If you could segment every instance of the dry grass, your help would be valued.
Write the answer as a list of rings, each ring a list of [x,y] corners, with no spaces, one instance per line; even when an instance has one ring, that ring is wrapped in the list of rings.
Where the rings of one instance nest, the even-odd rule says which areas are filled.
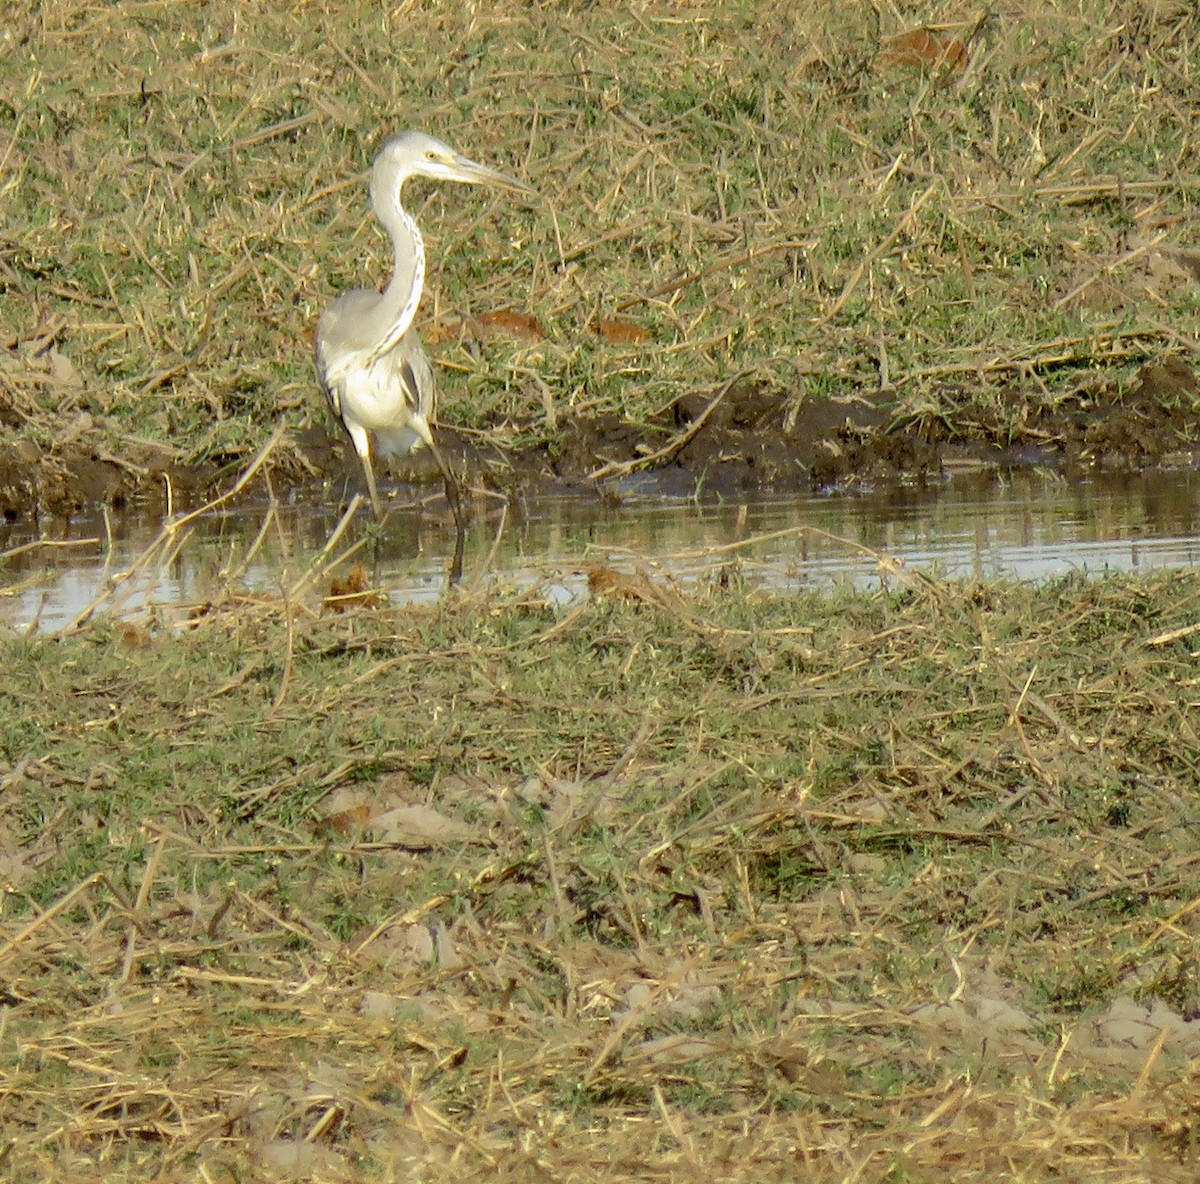
[[[1191,648],[1200,584],[1192,574],[1030,588],[945,586],[922,577],[889,594],[779,599],[747,590],[733,567],[692,598],[637,576],[596,573],[593,598],[558,615],[530,596],[460,596],[429,610],[381,610],[355,585],[336,614],[306,585],[279,603],[227,601],[176,627],[83,620],[67,638],[0,638],[0,877],[0,1168],[8,1179],[399,1180],[1192,1180],[1196,1177],[1196,660]],[[423,327],[510,307],[547,326],[547,341],[440,342],[445,419],[512,439],[544,438],[569,410],[645,419],[680,393],[747,373],[795,400],[884,390],[899,418],[1028,438],[1042,409],[1086,401],[1152,351],[1193,351],[1195,281],[1161,249],[1187,240],[1195,180],[1194,17],[1185,7],[1076,1],[994,15],[937,4],[897,12],[829,5],[800,17],[784,6],[376,8],[262,5],[9,6],[1,58],[0,412],[12,437],[51,451],[73,432],[162,441],[181,462],[280,459],[288,432],[319,416],[306,338],[324,301],[386,265],[364,207],[360,171],[378,131],[418,124],[538,185],[545,202],[528,208],[462,191],[431,192],[422,211],[434,259]],[[946,23],[970,53],[929,73],[904,65],[886,37],[926,23]],[[625,317],[621,332],[593,333],[598,317]]]
[[[453,188],[431,191],[421,210],[433,260],[422,325],[442,331],[443,418],[508,440],[548,437],[566,413],[612,411],[639,422],[686,390],[712,389],[743,370],[794,401],[883,390],[900,419],[1012,439],[1037,438],[1039,412],[1088,402],[1152,353],[1192,352],[1197,309],[1191,272],[1161,252],[1187,242],[1196,181],[1194,15],[1183,5],[1079,0],[1026,4],[980,22],[977,10],[939,2],[874,15],[868,6],[499,6],[461,11],[412,2],[386,10],[264,3],[217,11],[192,5],[10,7],[0,65],[0,104],[11,116],[2,144],[1,337],[23,349],[0,369],[12,427],[48,448],[85,411],[117,442],[132,435],[167,440],[185,461],[244,457],[257,449],[280,413],[291,426],[322,419],[307,352],[316,313],[335,291],[385,274],[386,250],[367,213],[361,172],[379,132],[416,124],[531,180],[545,200],[531,208]],[[544,342],[488,340],[482,353],[447,329],[459,316],[505,309],[534,315],[550,334]],[[887,38],[929,23],[965,40],[968,55],[922,71]],[[623,316],[621,332],[595,333],[599,317]],[[37,365],[37,352],[66,359],[57,374]]]
[[[452,600],[432,610],[317,612],[317,600],[215,607],[182,631],[100,624],[69,639],[4,640],[0,858],[7,887],[1,935],[0,1141],[7,1179],[668,1180],[1194,1179],[1196,978],[1194,636],[1200,582],[1191,574],[1031,588],[914,585],[891,594],[777,598],[740,590],[729,572],[691,599],[640,577],[596,573],[594,597],[559,615],[524,597]]]

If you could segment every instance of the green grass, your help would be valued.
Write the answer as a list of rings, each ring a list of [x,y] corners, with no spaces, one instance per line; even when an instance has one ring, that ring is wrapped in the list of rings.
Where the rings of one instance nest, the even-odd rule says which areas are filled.
[[[790,398],[855,394],[877,387],[882,349],[898,415],[943,416],[963,432],[1016,382],[1018,403],[1032,408],[1074,398],[1082,374],[1117,380],[1197,330],[1194,284],[1148,270],[1154,235],[1178,246],[1198,187],[1191,16],[1078,0],[993,15],[979,27],[938,3],[898,18],[832,4],[790,15],[771,5],[661,11],[498,6],[467,19],[423,3],[395,15],[260,3],[237,18],[192,5],[84,9],[58,3],[11,14],[10,49],[0,60],[0,103],[13,131],[5,146],[2,336],[14,343],[48,332],[87,383],[77,399],[113,434],[167,438],[192,461],[243,455],[259,445],[280,413],[294,426],[324,415],[311,374],[309,339],[320,308],[345,287],[384,280],[389,254],[369,216],[360,173],[380,132],[417,125],[530,180],[544,200],[527,205],[455,187],[412,189],[432,254],[422,324],[508,307],[536,315],[550,334],[540,345],[491,340],[477,359],[450,337],[439,343],[443,419],[524,443],[550,436],[540,382],[558,410],[610,411],[640,422],[675,397],[746,370]],[[944,22],[969,43],[965,69],[931,75],[886,59],[887,38],[924,22]],[[589,328],[595,316],[623,310],[655,335],[638,347],[603,344]],[[28,434],[48,431],[41,417],[65,408],[53,384],[22,401]],[[1020,438],[1026,418],[1014,411],[1009,433]]]
[[[228,596],[182,626],[98,623],[68,638],[0,638],[0,1172],[10,1180],[639,1180],[1194,1179],[1195,833],[1197,823],[1194,635],[1153,639],[1192,625],[1200,584],[1188,573],[1028,587],[914,581],[892,593],[773,597],[734,581],[685,598],[640,579],[560,614],[520,594],[450,597],[433,608],[321,614],[311,602]],[[48,452],[86,411],[101,435],[167,439],[185,463],[239,461],[284,423],[325,422],[308,355],[318,311],[346,286],[383,282],[388,252],[366,210],[362,171],[380,132],[417,125],[533,183],[544,199],[529,205],[460,188],[412,190],[432,255],[421,328],[506,307],[536,315],[549,334],[539,345],[488,339],[479,357],[450,334],[437,342],[443,419],[515,443],[555,443],[545,407],[647,422],[673,399],[745,371],[793,401],[875,392],[885,360],[896,422],[1020,443],[1047,409],[1083,411],[1147,359],[1197,335],[1196,283],[1159,269],[1150,244],[1185,245],[1196,193],[1194,16],[1186,9],[1074,0],[976,18],[938,3],[901,13],[830,4],[792,14],[764,3],[658,8],[403,5],[399,10],[263,5],[9,6],[0,72],[0,419]],[[966,69],[932,77],[881,56],[891,34],[939,21],[970,41]],[[1091,1025],[1124,996],[1173,1008],[1173,1031],[1096,1036]],[[459,825],[452,840],[384,841],[392,807],[424,807]],[[590,326],[616,312],[653,333],[645,345],[609,345]],[[82,387],[45,380],[50,343],[72,363]]]
[[[644,583],[631,601],[594,599],[562,616],[521,597],[458,598],[428,609],[366,610],[327,617],[267,600],[227,602],[186,628],[140,634],[105,624],[68,638],[0,640],[11,687],[0,746],[0,862],[7,886],[0,929],[6,1036],[0,1056],[0,1135],[9,1179],[136,1178],[179,1171],[227,1180],[269,1178],[285,1155],[321,1180],[534,1178],[533,1159],[564,1178],[692,1179],[698,1161],[726,1180],[794,1179],[797,1146],[810,1179],[885,1179],[898,1154],[919,1179],[961,1179],[997,1161],[1032,1178],[1188,1178],[1196,1168],[1186,1126],[1190,1025],[1196,997],[1190,844],[1196,813],[1191,644],[1155,638],[1190,623],[1200,587],[1188,573],[1023,587],[919,583],[900,593],[771,596],[747,589],[684,598]],[[1155,1052],[1156,1032],[1096,1038],[1090,1025],[1124,995],[1173,1007],[1178,1030]],[[379,842],[393,806],[431,808],[460,827],[451,841]],[[1020,1030],[986,1018],[996,1006],[1024,1019]]]

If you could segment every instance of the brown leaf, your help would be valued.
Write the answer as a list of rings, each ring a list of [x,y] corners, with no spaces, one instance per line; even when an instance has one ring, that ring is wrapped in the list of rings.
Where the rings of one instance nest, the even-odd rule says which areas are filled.
[[[610,344],[642,344],[652,339],[652,334],[645,328],[632,320],[616,317],[600,318],[595,325],[595,331],[602,340]]]
[[[964,43],[934,28],[919,28],[890,38],[880,54],[879,61],[885,65],[911,66],[926,70],[931,70],[945,66],[951,69],[960,69],[966,65],[967,53]]]
[[[317,823],[316,830],[331,832],[343,837],[361,835],[368,827],[371,821],[371,808],[364,804],[329,814]]]
[[[330,591],[324,602],[326,607],[338,613],[345,612],[348,608],[357,606],[376,607],[386,603],[386,595],[380,591],[371,588],[367,570],[363,564],[355,563],[344,578],[332,578],[330,585]]]
[[[473,319],[481,337],[504,337],[527,342],[539,342],[545,339],[547,335],[545,329],[535,317],[511,310],[500,310],[482,314]]]

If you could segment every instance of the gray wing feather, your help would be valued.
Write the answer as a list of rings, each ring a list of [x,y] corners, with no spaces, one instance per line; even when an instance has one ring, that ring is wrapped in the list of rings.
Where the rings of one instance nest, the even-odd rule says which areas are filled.
[[[328,376],[328,362],[322,340],[318,332],[314,350],[315,364],[319,385],[333,412],[340,420],[342,416],[341,399],[340,393],[334,385],[330,383]]]
[[[376,436],[381,452],[390,455],[403,455],[421,443],[427,443],[431,440],[429,423],[434,412],[434,373],[415,330],[409,330],[389,357],[392,375],[402,385],[411,414],[410,422],[396,431],[376,431]]]
[[[330,373],[337,361],[370,347],[370,341],[362,337],[362,327],[379,303],[379,294],[364,289],[355,289],[341,295],[328,306],[319,319],[315,336],[315,363],[319,383],[335,415],[344,421],[341,393],[338,382],[330,380]]]

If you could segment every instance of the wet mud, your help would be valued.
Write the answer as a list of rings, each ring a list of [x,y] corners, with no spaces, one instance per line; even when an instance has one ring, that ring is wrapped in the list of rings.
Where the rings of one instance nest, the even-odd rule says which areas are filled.
[[[1144,367],[1124,392],[1102,374],[1057,403],[1033,402],[1016,390],[983,410],[976,399],[955,410],[953,392],[947,392],[936,414],[907,412],[893,391],[846,400],[796,400],[743,381],[714,393],[684,395],[651,423],[633,424],[609,415],[564,418],[550,443],[516,450],[446,426],[441,429],[441,445],[455,468],[473,485],[510,496],[571,492],[618,500],[640,480],[666,496],[720,496],[939,480],[948,469],[1053,466],[1070,475],[1193,465],[1200,380],[1186,363],[1176,360]],[[46,447],[18,437],[0,441],[0,514],[9,524],[42,516],[68,516],[101,506],[150,512],[192,506],[230,486],[251,458],[244,455],[214,458],[199,466],[182,464],[169,446],[118,436],[100,418],[76,415],[70,423],[53,427]],[[325,420],[286,435],[266,467],[274,494],[323,480],[340,494],[359,488],[360,474],[354,455],[333,424]],[[393,469],[394,480],[424,484],[439,479],[432,458],[418,453]],[[0,385],[0,424],[16,428]]]

